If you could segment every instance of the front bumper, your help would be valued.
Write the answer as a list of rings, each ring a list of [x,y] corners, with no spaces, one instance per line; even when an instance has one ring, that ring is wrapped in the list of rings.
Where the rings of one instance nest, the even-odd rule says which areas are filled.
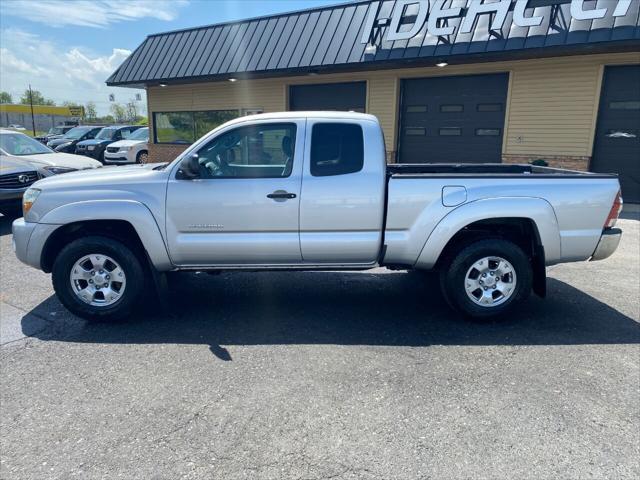
[[[605,229],[593,254],[590,261],[596,261],[606,259],[614,253],[618,247],[622,236],[622,230],[618,228],[611,228],[609,229]]]
[[[111,163],[117,164],[128,163],[133,163],[127,156],[128,154],[120,151],[112,153],[105,151],[104,156],[104,164]]]
[[[50,236],[60,225],[43,224],[32,222],[27,222],[22,218],[18,218],[12,223],[13,243],[13,248],[18,259],[22,262],[37,269],[41,269],[41,255],[47,240]]]

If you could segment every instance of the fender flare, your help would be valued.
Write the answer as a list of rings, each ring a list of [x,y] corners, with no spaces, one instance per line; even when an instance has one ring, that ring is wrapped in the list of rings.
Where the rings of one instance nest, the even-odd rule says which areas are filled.
[[[496,218],[524,218],[533,221],[537,229],[544,251],[547,265],[557,263],[561,257],[561,241],[558,223],[553,207],[546,200],[535,197],[501,197],[482,199],[467,203],[455,209],[445,216],[436,226],[426,241],[415,265],[416,268],[428,269],[433,268],[445,247],[454,235],[469,225],[478,221]]]
[[[154,267],[160,271],[173,269],[161,231],[153,215],[146,205],[132,200],[89,200],[62,205],[48,212],[40,219],[39,223],[46,224],[63,225],[85,221],[100,220],[118,220],[125,221],[131,224],[138,235]]]

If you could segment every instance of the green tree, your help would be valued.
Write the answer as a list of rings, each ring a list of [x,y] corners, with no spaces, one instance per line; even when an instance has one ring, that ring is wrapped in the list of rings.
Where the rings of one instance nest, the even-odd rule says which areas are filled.
[[[127,109],[123,106],[117,103],[113,103],[110,108],[110,111],[113,116],[114,117],[116,122],[123,122],[126,120],[127,116]]]
[[[31,94],[33,101],[33,105],[42,105],[55,106],[55,102],[51,99],[47,99],[37,90],[31,90]],[[30,91],[28,88],[23,94],[20,99],[20,104],[27,104],[27,105],[31,103],[30,96]]]
[[[12,103],[13,101],[12,97],[10,93],[4,91],[0,91],[0,103],[3,104]]]
[[[135,101],[130,101],[125,105],[126,114],[126,118],[128,122],[134,122],[136,121],[138,117],[137,108]]]
[[[85,106],[85,116],[88,121],[95,121],[97,118],[97,112],[96,105],[94,102],[90,101]]]

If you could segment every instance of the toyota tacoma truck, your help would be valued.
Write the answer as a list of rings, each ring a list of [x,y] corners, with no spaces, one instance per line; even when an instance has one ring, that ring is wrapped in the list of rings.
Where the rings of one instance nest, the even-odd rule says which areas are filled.
[[[622,232],[614,226],[622,207],[618,177],[526,165],[492,164],[387,164],[383,134],[377,118],[367,114],[328,112],[286,112],[243,117],[224,124],[204,136],[169,164],[150,164],[72,173],[38,181],[23,195],[23,217],[13,222],[14,248],[21,262],[50,273],[58,299],[73,313],[85,318],[110,320],[128,316],[142,301],[144,294],[157,288],[166,272],[181,270],[210,271],[314,270],[362,270],[383,266],[394,269],[437,270],[446,302],[464,315],[481,318],[507,314],[532,292],[545,296],[545,266],[566,262],[604,259],[616,251]]]

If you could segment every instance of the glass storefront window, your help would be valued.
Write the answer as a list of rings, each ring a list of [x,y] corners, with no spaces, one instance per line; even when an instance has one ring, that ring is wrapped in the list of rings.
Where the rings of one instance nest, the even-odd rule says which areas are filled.
[[[194,135],[193,112],[158,112],[154,114],[154,129],[157,143],[180,143],[187,144],[195,142]]]
[[[154,127],[155,139],[157,143],[191,144],[196,140],[213,129],[230,120],[239,116],[239,110],[219,110],[215,111],[175,112],[154,112]]]
[[[210,131],[228,121],[238,117],[239,115],[238,110],[219,110],[217,111],[210,111],[194,112],[195,120],[195,139],[198,139]]]

